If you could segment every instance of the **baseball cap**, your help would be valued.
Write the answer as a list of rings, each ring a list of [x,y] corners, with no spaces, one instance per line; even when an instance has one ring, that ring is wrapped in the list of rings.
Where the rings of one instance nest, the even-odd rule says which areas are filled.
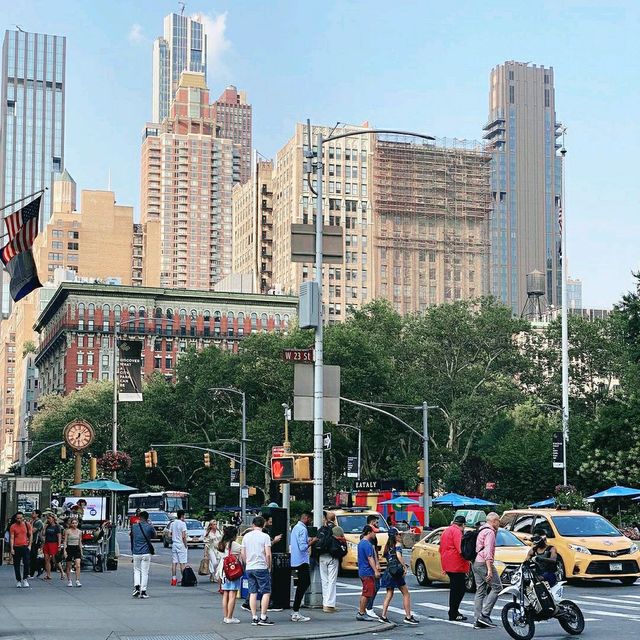
[[[399,530],[395,527],[391,526],[388,531],[388,535],[391,535],[396,536],[399,532]]]
[[[462,525],[466,524],[466,520],[464,516],[460,515],[458,515],[454,517],[453,522],[454,524],[458,524]]]

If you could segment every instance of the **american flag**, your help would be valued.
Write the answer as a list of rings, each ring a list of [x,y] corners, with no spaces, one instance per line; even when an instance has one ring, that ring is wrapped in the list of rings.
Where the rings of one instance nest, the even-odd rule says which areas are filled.
[[[6,264],[15,256],[30,249],[38,233],[38,228],[39,214],[42,196],[39,196],[31,202],[4,219],[9,238],[9,242],[2,248],[1,255],[2,261]]]
[[[560,262],[562,262],[562,248],[563,226],[563,218],[562,205],[561,201],[558,201],[558,224],[560,233],[559,238],[559,246],[558,250]]]

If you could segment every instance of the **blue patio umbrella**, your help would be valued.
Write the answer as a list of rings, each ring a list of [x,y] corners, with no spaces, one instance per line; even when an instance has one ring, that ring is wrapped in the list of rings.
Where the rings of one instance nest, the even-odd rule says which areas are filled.
[[[382,502],[378,504],[385,505],[399,506],[414,505],[420,505],[419,501],[412,499],[406,496],[398,496]]]
[[[640,496],[640,489],[637,489],[616,485],[592,495],[588,497],[594,500],[612,498],[630,498]]]
[[[557,504],[555,498],[551,497],[546,499],[545,499],[529,505],[530,508],[542,508],[553,507]]]
[[[475,506],[479,506],[474,502],[474,498],[472,498],[455,493],[448,493],[432,500],[433,505],[454,507]]]
[[[474,506],[487,507],[497,506],[497,503],[487,500],[479,498],[472,498]]]
[[[70,487],[72,489],[79,489],[99,491],[125,492],[130,491],[135,491],[138,489],[112,480],[104,479],[98,479],[77,484]]]

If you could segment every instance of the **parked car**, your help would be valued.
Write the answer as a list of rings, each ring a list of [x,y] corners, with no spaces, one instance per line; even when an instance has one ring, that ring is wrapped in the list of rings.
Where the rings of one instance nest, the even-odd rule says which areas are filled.
[[[547,537],[548,543],[556,548],[559,557],[557,575],[561,580],[574,578],[589,579],[618,578],[623,585],[632,585],[640,576],[640,547],[634,542],[625,536],[612,524],[602,516],[592,512],[559,508],[550,509],[526,509],[505,511],[501,519],[501,525],[525,541],[529,541],[534,531],[542,530]]]
[[[163,533],[166,527],[170,524],[171,520],[169,516],[166,512],[160,511],[153,511],[149,513],[149,517],[148,521],[153,527],[155,532],[154,539],[162,540]]]
[[[433,582],[449,583],[449,577],[442,574],[440,558],[440,539],[445,526],[433,531],[413,547],[410,562],[411,568],[419,584],[423,586],[429,585]],[[503,584],[509,584],[511,577],[526,558],[529,547],[514,534],[504,529],[499,529],[496,535],[496,549],[494,565],[499,573]],[[467,591],[475,591],[475,583],[472,572],[468,572],[466,580]]]
[[[192,519],[185,519],[185,523],[187,527],[187,546],[202,546],[204,549],[204,540],[205,530],[203,526],[199,521]],[[163,545],[166,549],[171,545],[172,539],[169,524],[163,529],[162,538]]]

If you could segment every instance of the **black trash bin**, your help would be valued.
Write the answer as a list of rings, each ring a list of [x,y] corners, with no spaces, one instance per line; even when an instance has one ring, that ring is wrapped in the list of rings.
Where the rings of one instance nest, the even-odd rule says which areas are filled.
[[[272,588],[271,601],[273,606],[277,608],[288,609],[291,607],[291,574],[290,553],[273,553],[272,558]]]

